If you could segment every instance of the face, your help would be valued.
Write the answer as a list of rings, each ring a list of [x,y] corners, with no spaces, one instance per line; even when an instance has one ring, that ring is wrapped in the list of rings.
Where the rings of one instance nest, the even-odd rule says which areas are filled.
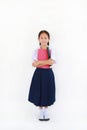
[[[39,41],[40,44],[41,42],[41,47],[43,48],[47,48],[47,43],[48,43],[50,39],[49,39],[47,34],[43,33],[42,33],[38,39]]]

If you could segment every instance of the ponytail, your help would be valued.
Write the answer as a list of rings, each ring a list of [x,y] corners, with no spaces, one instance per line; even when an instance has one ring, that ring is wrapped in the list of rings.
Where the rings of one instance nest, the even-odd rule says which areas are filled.
[[[48,46],[47,48],[48,58],[49,60],[51,57],[50,51]]]

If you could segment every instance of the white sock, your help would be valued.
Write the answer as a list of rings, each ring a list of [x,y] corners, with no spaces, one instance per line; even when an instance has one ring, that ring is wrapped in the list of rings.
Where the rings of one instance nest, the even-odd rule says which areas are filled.
[[[43,108],[38,109],[40,110],[39,115],[39,119],[43,119],[44,117],[43,118],[44,110]]]
[[[49,117],[48,108],[44,108],[44,113],[45,119],[48,119]]]

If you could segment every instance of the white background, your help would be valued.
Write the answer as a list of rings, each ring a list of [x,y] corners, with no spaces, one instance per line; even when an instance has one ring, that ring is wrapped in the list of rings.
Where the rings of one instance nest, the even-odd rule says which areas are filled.
[[[21,130],[27,130],[31,129],[33,130],[37,129],[64,130],[87,130],[87,4],[86,0],[42,0],[0,0],[0,130]],[[38,122],[38,108],[29,102],[27,100],[30,82],[33,74],[34,69],[31,64],[31,58],[32,52],[38,45],[37,35],[41,29],[45,29],[50,32],[51,38],[50,42],[51,46],[55,49],[57,60],[57,64],[53,68],[55,74],[56,84],[56,101],[54,105],[49,108],[50,115],[51,119],[49,122]]]

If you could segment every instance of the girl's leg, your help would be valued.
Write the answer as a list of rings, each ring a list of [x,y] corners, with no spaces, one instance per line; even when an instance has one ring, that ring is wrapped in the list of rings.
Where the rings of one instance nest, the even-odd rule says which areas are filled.
[[[39,115],[39,120],[42,121],[44,120],[44,110],[42,106],[39,106],[39,112],[40,110]]]
[[[44,116],[46,121],[50,120],[48,110],[48,106],[45,106],[44,109]]]

